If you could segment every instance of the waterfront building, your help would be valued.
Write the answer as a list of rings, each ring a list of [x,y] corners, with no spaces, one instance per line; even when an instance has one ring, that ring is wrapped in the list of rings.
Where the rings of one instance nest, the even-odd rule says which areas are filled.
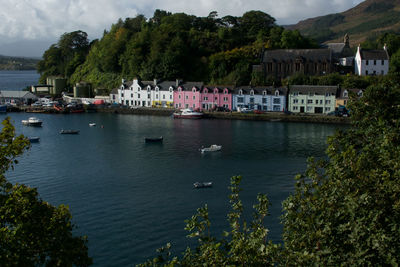
[[[126,82],[123,78],[120,88],[118,90],[118,96],[119,104],[127,106],[151,107],[152,103],[151,92],[154,87],[154,81],[141,81],[136,78],[131,81]]]
[[[244,86],[235,88],[234,93],[232,99],[232,109],[237,110],[243,108],[247,108],[252,110],[267,111],[273,111],[277,112],[286,110],[286,100],[287,88],[283,87],[276,88],[272,87],[259,87]]]
[[[363,90],[361,89],[346,89],[340,88],[342,89],[339,89],[338,95],[336,99],[336,103],[335,107],[337,108],[340,106],[348,107],[347,106],[347,105],[351,95],[357,96],[358,97],[362,97],[363,95]]]
[[[359,44],[355,58],[355,74],[360,76],[377,75],[386,75],[389,70],[389,57],[386,46],[385,44],[382,50],[372,50],[362,49]]]
[[[316,75],[320,75],[332,73],[334,70],[332,50],[327,48],[325,49],[288,49],[266,50],[263,53],[261,64],[253,66],[253,71],[261,72],[264,78],[272,77],[276,79],[281,79],[295,74]]]
[[[1,104],[11,104],[16,105],[25,104],[29,105],[33,103],[38,100],[38,97],[30,92],[26,91],[17,91],[1,90],[0,93]]]
[[[219,107],[221,107],[225,109],[226,110],[232,110],[232,95],[234,86],[230,85],[231,86],[220,86],[206,85],[201,91],[201,97],[200,101],[201,106],[200,110],[214,110]]]
[[[50,92],[48,92],[52,95],[61,95],[62,92],[66,90],[67,83],[67,79],[63,77],[57,76],[50,76],[46,78],[46,84],[50,86]]]
[[[343,42],[333,43],[328,43],[321,46],[324,48],[328,48],[333,51],[332,52],[332,56],[333,62],[336,66],[348,67],[352,67],[355,56],[353,51],[350,47],[349,36],[350,35],[346,34],[343,39]]]
[[[114,88],[110,93],[110,102],[113,104],[118,104],[120,103],[119,98],[119,91],[118,93],[119,88]]]
[[[174,106],[174,102],[173,98],[174,94],[174,89],[176,85],[176,82],[172,81],[166,81],[158,82],[156,79],[154,82],[154,90],[151,95],[152,102],[152,106],[154,107],[167,108],[173,108]]]
[[[193,110],[200,110],[201,108],[201,91],[203,87],[203,83],[201,82],[188,82],[184,83],[178,80],[177,79],[176,86],[177,87],[174,93],[174,97],[173,95],[174,102],[174,106],[176,109],[180,109],[189,108]]]
[[[52,90],[53,85],[48,85],[41,84],[37,85],[32,85],[30,89],[30,92],[34,94],[39,96],[43,96],[50,95],[50,93]]]
[[[295,113],[313,113],[326,114],[335,110],[336,102],[336,96],[338,92],[338,86],[323,86],[301,85],[292,85],[289,89],[290,93],[288,99],[288,111]]]

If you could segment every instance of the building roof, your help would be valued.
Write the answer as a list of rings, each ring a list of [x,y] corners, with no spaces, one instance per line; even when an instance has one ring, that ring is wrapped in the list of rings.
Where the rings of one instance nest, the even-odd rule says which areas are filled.
[[[174,90],[176,86],[176,81],[161,81],[163,82],[157,83],[157,88],[158,86],[161,91],[168,91],[171,86]]]
[[[109,93],[112,94],[118,94],[118,88],[116,88],[112,89],[113,90]]]
[[[241,89],[244,95],[249,94],[250,94],[251,90],[253,90],[255,95],[262,95],[265,90],[266,92],[266,94],[269,95],[274,95],[276,90],[278,90],[280,96],[286,95],[287,91],[287,89],[286,87],[282,87],[264,86],[258,86],[254,87],[250,86],[242,86],[234,89],[234,93],[237,94],[238,94]]]
[[[1,90],[0,93],[0,97],[9,98],[37,98],[37,96],[31,93],[32,92],[24,91],[15,91]]]
[[[362,89],[357,89],[353,88],[349,89],[345,88],[340,88],[338,94],[338,99],[349,99],[350,95],[356,95],[360,96],[362,95],[364,90]],[[349,92],[348,93],[347,98],[344,94],[345,91]]]
[[[360,49],[360,55],[362,60],[389,60],[389,56],[386,50],[372,50]]]
[[[304,94],[313,93],[319,95],[325,95],[326,93],[330,93],[336,95],[338,91],[338,87],[336,86],[324,86],[306,85],[291,85],[290,87],[290,91],[293,92],[298,92]]]
[[[217,88],[219,93],[222,93],[224,89],[228,89],[228,92],[232,93],[234,88],[236,87],[233,85],[205,85],[203,88],[203,90],[207,88],[208,89],[212,91],[216,88],[216,90]]]
[[[203,86],[203,82],[183,82],[179,84],[179,87],[181,87],[183,91],[191,91],[194,86],[197,90],[201,90]]]
[[[263,62],[289,62],[299,60],[303,61],[316,62],[330,62],[332,59],[332,50],[328,49],[279,49],[275,50],[265,50],[263,58]]]

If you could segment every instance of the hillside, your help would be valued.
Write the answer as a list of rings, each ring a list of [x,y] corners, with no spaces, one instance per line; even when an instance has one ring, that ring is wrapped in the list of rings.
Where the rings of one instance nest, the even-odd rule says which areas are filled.
[[[30,58],[16,57],[12,57],[0,55],[0,70],[32,70],[36,69],[36,66],[39,61],[39,59]]]
[[[347,32],[350,36],[350,44],[354,46],[368,39],[374,39],[385,32],[400,32],[400,0],[366,0],[355,7],[344,12],[322,16],[301,21],[294,25],[287,26],[288,29],[297,29],[305,36],[313,38],[322,43],[327,42],[333,42],[343,40],[343,37]]]

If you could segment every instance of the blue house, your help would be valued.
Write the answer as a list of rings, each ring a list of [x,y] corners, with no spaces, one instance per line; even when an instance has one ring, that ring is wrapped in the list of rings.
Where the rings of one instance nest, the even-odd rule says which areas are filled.
[[[259,87],[244,86],[235,88],[232,99],[232,110],[239,110],[242,108],[247,108],[251,110],[268,111],[279,112],[286,110],[286,100],[287,88],[283,87],[278,88],[270,87]]]

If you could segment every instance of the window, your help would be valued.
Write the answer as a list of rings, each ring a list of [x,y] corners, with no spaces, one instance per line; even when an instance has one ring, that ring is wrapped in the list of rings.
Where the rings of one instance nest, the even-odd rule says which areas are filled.
[[[181,108],[181,103],[179,103],[179,108]]]
[[[148,106],[151,106],[151,102],[149,100],[147,103]]]
[[[194,110],[196,106],[194,105],[196,104],[193,104],[193,108]]]
[[[308,99],[307,102],[308,104],[312,104],[313,102],[313,100],[312,99]]]
[[[293,110],[298,110],[298,106],[293,106]]]
[[[273,107],[273,111],[280,111],[280,106],[278,105],[274,105]]]
[[[374,65],[376,65],[376,60],[374,60]]]
[[[188,95],[186,95],[186,100],[188,100]]]
[[[325,107],[325,111],[328,112],[330,111],[330,107]]]
[[[381,60],[381,65],[384,65],[384,60]]]
[[[279,91],[275,91],[275,96],[279,96]]]
[[[367,75],[368,75],[368,70],[364,73]]]
[[[314,92],[309,92],[309,96],[314,96]]]
[[[196,98],[194,94],[193,96],[193,100],[197,99]]]
[[[273,100],[273,104],[280,104],[281,103],[281,99],[279,98],[274,98]]]
[[[218,99],[218,97],[215,97],[214,100],[217,101]]]
[[[267,94],[268,93],[264,90],[262,93],[263,96],[266,96]]]
[[[293,92],[292,96],[293,95],[294,96],[298,96],[300,94],[297,92]]]
[[[138,94],[138,98],[140,98],[140,94]]]
[[[346,98],[348,97],[348,92],[346,91],[343,92],[343,97],[347,97]]]
[[[147,96],[150,100],[151,97],[149,93]]]
[[[175,107],[178,108],[178,104],[176,104]]]
[[[267,104],[267,98],[262,98],[262,102],[263,104]]]
[[[131,100],[131,105],[133,105],[133,100]]]
[[[382,69],[381,74],[382,75],[384,75],[384,71]]]
[[[181,95],[178,95],[178,99],[181,99]]]
[[[312,110],[313,107],[308,106],[307,108],[307,112],[313,111]]]
[[[238,97],[237,100],[238,103],[243,103],[244,101],[244,97]]]
[[[239,95],[243,95],[243,91],[241,90],[239,90]]]
[[[127,100],[125,101],[126,105],[129,105],[129,100]]]
[[[165,99],[165,95],[163,95],[163,99]]]
[[[224,97],[223,99],[225,103],[226,102],[228,101],[228,97]]]
[[[133,98],[133,94],[131,94],[131,98]]]
[[[369,60],[366,60],[366,65],[369,65]]]
[[[156,99],[158,99],[158,94],[156,94]]]
[[[157,86],[155,91],[158,92],[159,90],[159,88]]]
[[[188,108],[190,106],[187,104],[185,104],[185,108]]]
[[[124,93],[121,93],[121,97],[124,97]]]
[[[252,96],[249,101],[250,103],[254,103],[254,98]]]
[[[302,99],[301,102],[301,104],[304,104],[304,99]]]
[[[204,101],[208,101],[208,97],[204,97]]]
[[[226,88],[224,91],[224,94],[228,94],[228,90]]]
[[[331,104],[331,100],[325,100],[325,104]]]
[[[172,95],[170,95],[170,100],[172,100]]]
[[[297,104],[298,103],[298,99],[293,99],[293,104]]]
[[[250,95],[254,95],[254,90],[251,90],[250,93]]]

